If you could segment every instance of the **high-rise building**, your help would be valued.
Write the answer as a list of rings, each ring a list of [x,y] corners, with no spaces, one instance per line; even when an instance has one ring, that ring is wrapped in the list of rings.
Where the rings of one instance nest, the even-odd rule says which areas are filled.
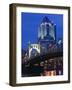
[[[49,41],[56,40],[56,24],[53,23],[53,21],[51,21],[45,16],[42,21],[39,27],[38,32],[38,39],[41,40],[45,40]]]
[[[40,44],[42,48],[42,51],[48,52],[45,50],[49,50],[47,49],[50,43],[52,44],[56,42],[56,24],[53,23],[53,21],[51,21],[45,16],[42,21],[40,25],[39,24],[38,33],[38,41]]]

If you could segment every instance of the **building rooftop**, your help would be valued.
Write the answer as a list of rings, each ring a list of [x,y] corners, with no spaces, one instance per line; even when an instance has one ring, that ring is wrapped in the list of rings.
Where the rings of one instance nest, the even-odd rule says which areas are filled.
[[[45,16],[42,21],[42,23],[48,22],[46,23],[50,22],[51,23],[50,19],[49,19]]]

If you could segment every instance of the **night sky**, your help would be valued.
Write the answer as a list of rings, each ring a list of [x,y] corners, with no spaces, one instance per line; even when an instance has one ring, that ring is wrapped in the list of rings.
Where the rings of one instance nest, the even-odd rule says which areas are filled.
[[[56,24],[56,37],[57,41],[58,39],[63,37],[63,15],[61,14],[47,14],[33,13],[28,13],[22,12],[21,15],[21,31],[22,29],[21,36],[21,40],[22,38],[21,43],[22,41],[21,45],[22,43],[22,49],[24,49],[28,48],[28,42],[30,41],[32,43],[36,43],[37,42],[38,32],[38,28],[40,24],[42,21],[42,20],[45,16]]]

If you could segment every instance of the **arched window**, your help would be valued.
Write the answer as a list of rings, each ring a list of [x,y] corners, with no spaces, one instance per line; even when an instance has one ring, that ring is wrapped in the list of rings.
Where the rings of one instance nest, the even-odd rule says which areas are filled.
[[[36,49],[32,49],[31,53],[31,57],[34,57],[40,54],[38,52]]]

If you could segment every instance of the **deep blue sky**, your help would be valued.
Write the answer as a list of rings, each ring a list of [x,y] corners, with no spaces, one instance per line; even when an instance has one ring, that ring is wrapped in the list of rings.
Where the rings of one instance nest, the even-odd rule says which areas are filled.
[[[56,24],[56,38],[58,41],[58,38],[62,38],[63,36],[63,15],[61,14],[47,14],[33,13],[26,13],[22,12],[21,15],[21,26],[22,24],[21,28],[22,32],[21,35],[22,41],[21,39],[22,45],[22,47],[23,49],[28,48],[28,42],[30,41],[32,43],[36,43],[38,35],[38,27],[42,21],[42,19],[46,16],[52,21]]]

